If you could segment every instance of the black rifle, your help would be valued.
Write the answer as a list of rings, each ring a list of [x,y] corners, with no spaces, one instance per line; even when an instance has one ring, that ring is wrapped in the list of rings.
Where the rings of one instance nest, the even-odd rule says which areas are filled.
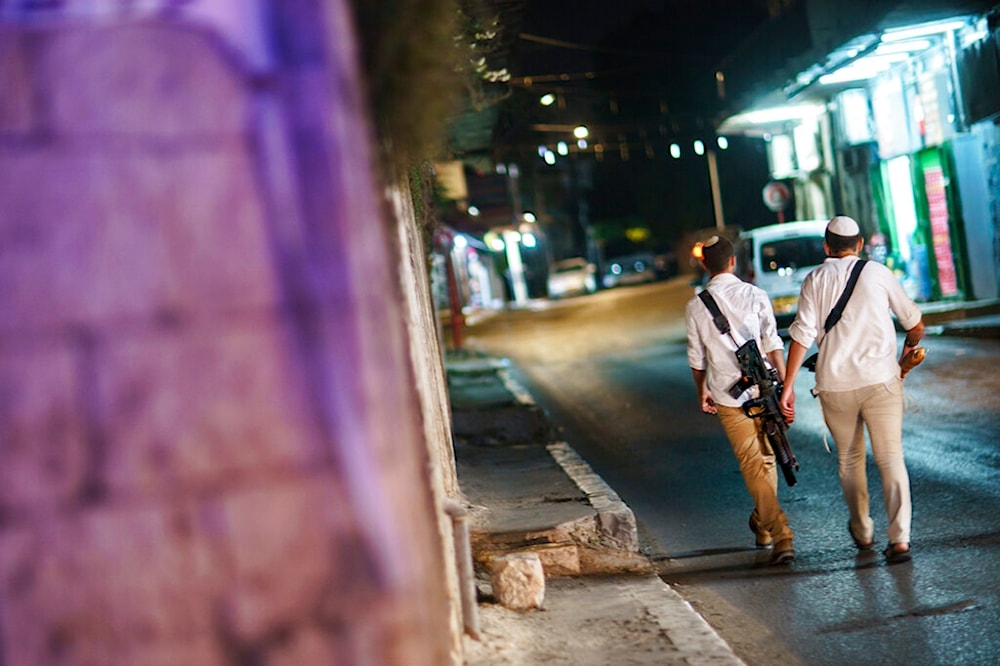
[[[755,339],[750,339],[735,351],[742,376],[728,391],[735,400],[749,388],[756,385],[759,391],[758,397],[744,403],[741,407],[748,417],[761,419],[761,424],[780,468],[788,485],[793,487],[797,481],[792,470],[799,471],[799,466],[785,434],[788,426],[780,409],[779,401],[783,385],[778,379],[776,369],[766,367]],[[739,345],[732,334],[728,320],[724,316],[709,291],[705,288],[698,295],[712,315],[714,324],[721,334],[728,335],[734,344]]]
[[[737,397],[750,387],[756,385],[759,391],[759,397],[748,400],[741,407],[748,417],[759,418],[763,429],[788,486],[793,486],[797,483],[793,471],[799,470],[799,465],[784,432],[789,428],[780,409],[779,401],[783,385],[778,379],[777,371],[765,365],[755,340],[750,339],[735,351],[743,377],[729,391]]]

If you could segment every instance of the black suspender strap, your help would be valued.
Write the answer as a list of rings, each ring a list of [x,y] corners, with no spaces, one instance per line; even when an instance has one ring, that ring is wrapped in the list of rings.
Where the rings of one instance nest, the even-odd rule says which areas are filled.
[[[824,331],[827,332],[839,321],[843,313],[845,307],[853,292],[861,271],[867,260],[859,259],[854,265],[844,290],[839,299],[829,314],[824,324]]]

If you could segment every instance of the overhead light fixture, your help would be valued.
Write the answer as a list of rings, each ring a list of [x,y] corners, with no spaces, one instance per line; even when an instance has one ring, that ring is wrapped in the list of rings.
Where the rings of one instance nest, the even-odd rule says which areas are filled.
[[[881,41],[884,43],[907,40],[932,35],[938,35],[957,30],[969,25],[969,20],[964,18],[959,19],[950,19],[946,21],[927,23],[905,28],[887,30],[881,34]]]
[[[909,54],[919,53],[926,50],[932,46],[932,42],[927,39],[915,39],[911,40],[907,40],[884,42],[879,45],[875,50],[874,54],[878,56],[900,54]]]
[[[846,82],[867,80],[887,71],[894,65],[908,60],[910,56],[905,53],[897,53],[892,55],[882,56],[872,55],[856,60],[850,64],[820,77],[818,81],[822,85],[828,85]]]
[[[771,108],[748,112],[739,116],[743,122],[755,125],[768,124],[792,121],[798,121],[819,116],[825,111],[825,104],[798,104]]]
[[[857,36],[833,51],[824,59],[811,65],[798,73],[791,84],[785,87],[783,91],[789,100],[816,83],[823,85],[866,80],[885,70],[882,66],[866,63],[860,68],[856,68],[859,62],[873,55],[882,56],[899,54],[904,58],[912,57],[940,43],[942,36],[955,31],[960,31],[972,25],[972,17],[961,17],[885,30],[880,34],[866,34]]]

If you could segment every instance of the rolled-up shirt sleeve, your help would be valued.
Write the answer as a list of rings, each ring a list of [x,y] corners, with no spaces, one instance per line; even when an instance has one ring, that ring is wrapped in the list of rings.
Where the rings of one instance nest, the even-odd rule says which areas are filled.
[[[816,307],[812,276],[806,276],[801,288],[797,313],[788,330],[789,338],[808,348],[816,341],[818,333]]]
[[[757,297],[755,305],[760,321],[760,336],[763,349],[761,350],[766,354],[773,351],[784,349],[784,344],[778,333],[776,320],[769,299],[763,291]]]
[[[687,340],[687,354],[689,367],[695,370],[707,370],[705,348],[698,329],[696,318],[692,310],[696,303],[692,301],[687,304],[685,315]]]
[[[918,325],[922,318],[922,314],[918,306],[905,292],[898,280],[893,279],[886,281],[887,294],[890,308],[895,315],[901,327],[906,331]]]

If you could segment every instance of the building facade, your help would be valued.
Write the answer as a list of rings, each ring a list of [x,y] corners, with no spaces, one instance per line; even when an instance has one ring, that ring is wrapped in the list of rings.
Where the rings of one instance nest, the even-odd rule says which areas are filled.
[[[784,183],[793,193],[785,219],[821,218],[843,213],[856,217],[862,225],[871,257],[893,268],[912,297],[919,301],[995,299],[1000,291],[1000,188],[996,167],[1000,154],[996,118],[1000,116],[1000,94],[997,79],[998,10],[973,3],[967,7],[953,5],[919,13],[888,12],[822,32],[814,27],[823,24],[822,3],[805,3],[803,25],[812,25],[813,42],[795,58],[787,58],[794,66],[758,86],[756,102],[727,117],[719,124],[719,133],[751,133],[767,143],[772,180]],[[728,73],[721,68],[717,76],[729,86],[733,76],[747,76],[752,66],[743,60]],[[742,100],[753,97],[744,89]]]

